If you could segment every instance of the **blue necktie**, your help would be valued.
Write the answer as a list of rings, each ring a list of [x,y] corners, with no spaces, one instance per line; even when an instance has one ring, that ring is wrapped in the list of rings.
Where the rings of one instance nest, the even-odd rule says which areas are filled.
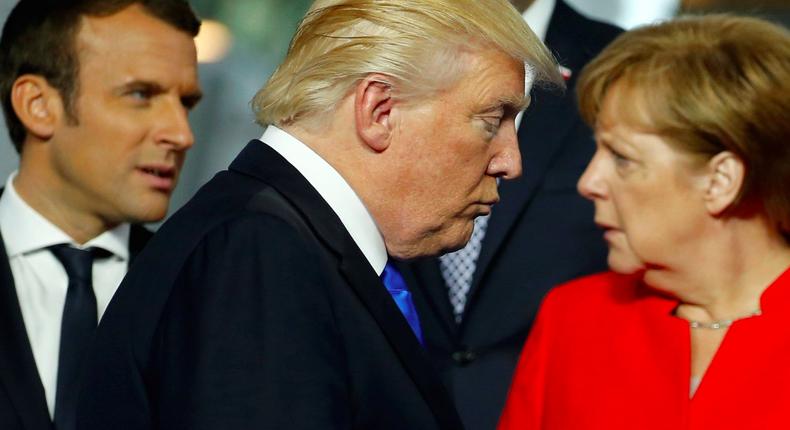
[[[407,286],[402,276],[392,264],[388,262],[385,267],[380,279],[381,278],[386,288],[392,297],[417,338],[421,344],[423,343],[422,334],[418,316],[409,291]]]

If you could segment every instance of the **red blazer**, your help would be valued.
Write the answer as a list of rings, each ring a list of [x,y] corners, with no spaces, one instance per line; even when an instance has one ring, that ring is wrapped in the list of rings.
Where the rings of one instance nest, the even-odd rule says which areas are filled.
[[[688,322],[672,315],[678,301],[661,296],[645,287],[634,278],[608,273],[581,278],[555,289],[546,297],[522,354],[498,430],[531,429],[581,430],[586,429],[662,429],[716,430],[731,429],[790,429],[790,273],[788,269],[766,290],[761,299],[762,315],[736,321],[730,328],[693,398],[689,399],[690,371],[690,330]]]

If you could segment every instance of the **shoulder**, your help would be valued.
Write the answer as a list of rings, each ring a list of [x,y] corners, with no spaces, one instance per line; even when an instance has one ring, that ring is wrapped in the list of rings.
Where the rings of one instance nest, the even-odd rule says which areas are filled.
[[[642,288],[637,276],[623,275],[608,271],[579,278],[558,286],[549,292],[542,306],[542,312],[557,314],[572,314],[577,317],[581,315],[590,316],[600,314],[610,314],[638,300],[642,294]]]
[[[300,261],[316,258],[317,252],[311,238],[298,226],[302,220],[296,217],[250,208],[257,195],[268,189],[265,185],[246,189],[227,189],[223,198],[217,190],[216,181],[212,181],[186,205],[171,217],[157,232],[137,257],[116,295],[115,302],[127,303],[134,307],[141,302],[148,303],[154,308],[163,306],[175,285],[186,279],[197,281],[203,276],[213,276],[216,281],[233,279],[243,274],[252,277],[263,271],[264,266],[270,269],[280,264],[296,264]]]
[[[305,257],[309,254],[314,254],[318,244],[300,220],[295,218],[286,218],[280,214],[276,213],[252,211],[244,211],[221,221],[205,232],[197,243],[193,254],[202,252],[214,255],[221,259],[236,258],[260,258],[265,255],[285,262],[298,256]]]

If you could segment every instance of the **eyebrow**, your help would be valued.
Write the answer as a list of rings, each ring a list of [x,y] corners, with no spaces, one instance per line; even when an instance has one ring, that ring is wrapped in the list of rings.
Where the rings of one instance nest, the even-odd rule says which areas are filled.
[[[124,84],[119,87],[118,93],[122,93],[129,90],[138,89],[146,90],[154,94],[161,94],[167,91],[162,85],[154,81],[140,80],[136,80]],[[197,89],[180,97],[181,102],[186,108],[190,109],[197,105],[199,101],[203,98],[203,93],[198,89]]]
[[[594,134],[594,138],[597,143],[602,145],[608,148],[617,150],[618,151],[640,151],[635,146],[626,140],[611,132],[606,132],[602,133],[596,132]]]
[[[525,110],[529,105],[531,101],[531,97],[528,95],[523,95],[519,96],[505,96],[499,98],[492,103],[484,106],[480,111],[483,113],[493,112],[502,109],[509,110],[516,113]]]
[[[203,93],[199,90],[195,91],[187,94],[181,97],[181,101],[183,105],[189,109],[193,108],[203,99]]]

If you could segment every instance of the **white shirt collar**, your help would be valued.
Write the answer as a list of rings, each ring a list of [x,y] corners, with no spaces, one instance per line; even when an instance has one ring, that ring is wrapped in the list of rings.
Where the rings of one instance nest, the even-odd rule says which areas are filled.
[[[276,151],[295,167],[318,192],[338,216],[343,224],[374,270],[380,275],[383,271],[387,261],[387,254],[384,240],[374,220],[361,200],[342,176],[327,162],[305,144],[286,132],[274,126],[269,126],[264,133],[261,140]]]
[[[53,245],[67,243],[81,249],[92,247],[97,247],[107,251],[124,260],[129,260],[129,251],[128,247],[130,231],[129,223],[125,223],[101,234],[82,245],[78,245],[71,237],[44,217],[24,201],[15,190],[12,180],[17,176],[15,171],[7,179],[3,193],[0,199],[0,229],[8,257],[34,252]]]
[[[556,4],[556,0],[535,0],[522,15],[525,20],[534,33],[539,37],[541,41],[545,41],[549,23]]]

